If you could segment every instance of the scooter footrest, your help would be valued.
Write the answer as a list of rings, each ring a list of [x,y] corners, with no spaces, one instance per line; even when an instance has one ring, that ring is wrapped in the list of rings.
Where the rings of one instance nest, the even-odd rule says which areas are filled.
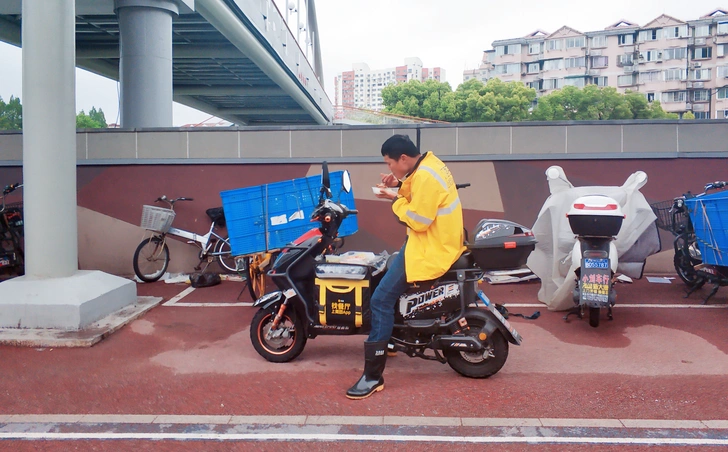
[[[406,327],[414,329],[429,329],[440,325],[440,319],[422,319],[420,320],[407,320],[404,322]]]

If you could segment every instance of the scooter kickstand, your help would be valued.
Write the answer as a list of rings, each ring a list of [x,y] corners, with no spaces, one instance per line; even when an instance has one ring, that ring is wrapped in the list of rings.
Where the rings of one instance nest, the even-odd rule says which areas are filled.
[[[571,308],[568,312],[563,318],[563,320],[568,322],[568,317],[571,315],[576,315],[581,319],[582,317],[581,308],[582,307],[578,306],[577,307]]]

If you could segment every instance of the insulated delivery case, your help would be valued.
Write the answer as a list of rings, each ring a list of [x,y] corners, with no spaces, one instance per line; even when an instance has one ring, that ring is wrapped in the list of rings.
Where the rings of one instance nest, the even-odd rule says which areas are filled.
[[[473,233],[473,242],[467,245],[479,267],[485,271],[515,269],[525,265],[529,255],[535,248],[536,240],[531,230],[519,224],[507,220],[495,219],[483,219],[477,225]]]

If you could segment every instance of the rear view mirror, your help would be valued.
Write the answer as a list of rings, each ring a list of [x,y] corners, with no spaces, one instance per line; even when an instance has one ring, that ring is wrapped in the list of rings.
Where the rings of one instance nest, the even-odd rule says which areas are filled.
[[[351,191],[352,185],[351,181],[350,174],[348,171],[344,171],[342,177],[342,182],[343,188],[346,193],[350,193]]]

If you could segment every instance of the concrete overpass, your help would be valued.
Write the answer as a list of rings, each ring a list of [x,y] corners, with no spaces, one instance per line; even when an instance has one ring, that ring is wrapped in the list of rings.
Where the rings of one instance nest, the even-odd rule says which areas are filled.
[[[123,128],[172,126],[172,100],[241,125],[308,124],[329,124],[333,117],[333,106],[324,91],[322,79],[323,74],[314,0],[291,2],[292,9],[281,12],[271,0],[76,0],[75,24],[76,66],[89,71],[121,82],[121,115]],[[3,0],[0,4],[0,41],[21,46],[22,0]],[[294,24],[301,24],[289,29],[286,18]]]

